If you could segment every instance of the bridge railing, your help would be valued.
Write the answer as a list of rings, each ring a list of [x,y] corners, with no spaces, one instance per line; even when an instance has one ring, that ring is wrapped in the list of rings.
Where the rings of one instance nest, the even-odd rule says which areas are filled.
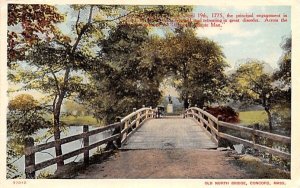
[[[261,144],[257,139],[262,138],[274,141],[290,147],[291,142],[291,138],[286,136],[276,134],[259,130],[255,127],[251,128],[238,125],[221,121],[217,118],[205,111],[199,108],[195,107],[191,107],[185,111],[185,117],[191,117],[193,118],[210,133],[212,139],[215,143],[219,145],[221,139],[225,139],[233,142],[242,144],[261,151],[266,152],[270,154],[275,155],[283,159],[290,159],[292,155],[288,152],[272,148],[272,144],[267,146]],[[224,128],[237,131],[241,133],[247,133],[251,135],[251,140],[239,137],[226,132]]]
[[[123,123],[122,129],[121,132],[121,142],[122,144],[126,142],[131,135],[137,131],[140,126],[144,123],[144,121],[150,118],[154,118],[156,113],[156,112],[154,109],[150,108],[142,108],[138,110],[133,112],[122,119],[121,118],[121,123]]]
[[[25,150],[24,148],[25,156],[25,176],[30,179],[35,177],[36,171],[37,171],[52,165],[83,153],[84,155],[84,164],[87,165],[89,164],[89,153],[91,149],[101,146],[101,145],[111,143],[111,142],[120,140],[123,144],[146,120],[155,116],[155,110],[148,108],[141,108],[125,117],[119,122],[112,124],[93,130],[89,131],[89,126],[85,125],[83,127],[83,133],[78,134],[57,140],[53,141],[43,144],[38,145],[34,145],[34,140],[31,136],[25,139]],[[53,158],[39,163],[35,163],[35,154],[54,147],[57,145],[61,145],[69,143],[83,138],[83,147],[80,148]],[[91,144],[89,142],[91,136],[101,133],[108,130],[116,130],[112,135],[108,137]]]

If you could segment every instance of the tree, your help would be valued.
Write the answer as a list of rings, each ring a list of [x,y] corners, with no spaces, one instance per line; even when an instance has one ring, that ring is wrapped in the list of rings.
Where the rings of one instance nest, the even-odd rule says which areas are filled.
[[[34,133],[34,132],[42,127],[47,127],[48,124],[49,126],[49,122],[45,120],[42,116],[47,112],[45,110],[31,95],[27,94],[21,94],[19,95],[9,102],[8,107],[9,110],[7,123],[8,133],[8,134],[12,133],[16,133],[25,137],[26,135],[30,135]]]
[[[9,27],[7,39],[8,66],[12,67],[15,62],[20,60],[24,60],[27,49],[31,47],[38,42],[46,40],[50,40],[55,37],[60,40],[64,41],[64,37],[61,34],[57,28],[55,24],[64,21],[64,16],[60,14],[54,6],[38,4],[31,5],[29,4],[25,5],[17,4],[8,4],[8,19],[7,23]],[[44,36],[43,38],[39,36]]]
[[[226,77],[224,73],[224,69],[227,65],[224,59],[224,55],[219,45],[213,41],[205,38],[197,38],[193,30],[191,29],[180,29],[175,35],[171,35],[167,37],[164,48],[161,52],[166,55],[162,55],[163,61],[168,70],[173,74],[175,80],[174,82],[177,89],[179,91],[184,102],[184,106],[186,109],[189,105],[189,100],[192,104],[196,104],[200,107],[203,107],[205,103],[217,101],[222,98],[222,90],[226,85]]]
[[[159,59],[153,56],[152,52],[157,46],[152,45],[157,38],[149,36],[149,29],[153,27],[157,24],[161,26],[173,21],[179,15],[183,15],[192,9],[190,7],[182,6],[146,6],[144,7],[136,7],[135,11],[129,11],[128,16],[124,17],[126,19],[121,19],[119,24],[115,28],[111,30],[110,35],[105,39],[99,41],[98,45],[101,50],[99,52],[99,59],[101,59],[97,66],[88,71],[91,75],[91,80],[93,83],[93,89],[84,94],[82,98],[86,98],[87,95],[91,96],[88,103],[96,110],[95,114],[100,118],[112,123],[115,119],[116,114],[121,116],[129,113],[133,108],[137,108],[143,105],[150,106],[155,106],[161,96],[159,89],[160,80],[163,76],[161,69]],[[127,9],[133,9],[129,7]]]
[[[9,67],[11,67],[9,78],[13,81],[23,83],[26,89],[34,89],[49,93],[49,95],[52,99],[52,106],[54,137],[56,141],[60,139],[60,119],[61,109],[63,102],[66,97],[70,97],[75,93],[83,93],[89,90],[83,83],[83,79],[78,75],[84,71],[97,69],[102,59],[95,61],[95,52],[96,42],[103,39],[109,35],[111,30],[119,24],[124,22],[125,17],[136,18],[154,18],[151,20],[155,22],[159,20],[154,16],[157,14],[171,17],[179,12],[185,12],[191,8],[180,6],[165,7],[167,6],[148,6],[90,5],[73,5],[71,11],[78,15],[73,27],[71,36],[66,36],[61,33],[55,24],[63,20],[63,16],[59,14],[54,6],[46,5],[30,5],[12,4],[9,8],[9,26],[16,26],[21,25],[22,30],[11,27],[8,33],[8,49]],[[56,156],[62,155],[61,145],[55,145]],[[64,165],[63,160],[57,163],[58,167]],[[19,66],[11,66],[12,62],[19,63]]]
[[[9,101],[8,108],[9,110],[7,114],[7,137],[9,138],[7,142],[7,177],[12,178],[18,177],[17,169],[13,166],[14,161],[24,155],[24,141],[26,137],[30,136],[38,130],[44,127],[50,126],[52,122],[45,120],[44,115],[48,113],[46,108],[32,97],[31,95],[27,94],[20,94],[13,99]]]
[[[285,37],[287,38],[283,38],[281,45],[280,45],[283,51],[283,53],[279,60],[279,70],[276,71],[273,76],[274,81],[276,81],[276,86],[277,90],[276,95],[278,101],[282,104],[288,105],[290,109],[291,99],[291,59],[292,41],[291,37]]]
[[[284,85],[285,83],[285,87],[289,87],[287,88],[288,90],[291,86],[291,60],[292,42],[292,38],[290,37],[285,37],[280,45],[283,51],[283,53],[279,61],[279,70],[275,72],[274,77],[275,79],[281,81]]]
[[[19,60],[25,60],[30,68],[27,67],[22,70],[23,66],[18,70],[13,71],[11,78],[14,81],[19,81],[25,83],[25,88],[39,90],[43,92],[49,93],[53,100],[52,104],[53,124],[54,136],[55,140],[60,140],[60,117],[63,100],[82,88],[82,78],[71,73],[73,71],[77,71],[82,68],[82,64],[87,64],[87,61],[91,62],[91,58],[82,46],[85,42],[83,39],[87,32],[91,31],[91,26],[94,6],[89,6],[87,22],[85,22],[80,19],[80,8],[84,9],[87,7],[73,7],[78,10],[78,14],[76,23],[75,34],[76,37],[73,42],[69,36],[62,36],[57,27],[50,25],[45,25],[46,30],[53,27],[53,38],[42,37],[34,43],[28,46],[25,51],[23,59],[16,59]],[[40,19],[39,14],[48,13],[47,10],[41,10],[41,12],[34,12],[33,10],[32,16],[28,17],[28,20],[23,21],[21,18],[27,15],[27,11],[32,12],[31,8],[24,5],[15,5],[12,7],[21,7],[18,11],[22,12],[14,17],[15,21],[12,23],[17,23],[21,22],[26,31],[28,28],[27,21],[34,23],[40,23],[36,20]],[[61,145],[55,145],[56,156],[62,155]],[[64,165],[63,161],[58,161],[58,167]],[[56,18],[51,11],[50,14],[50,18]],[[51,10],[56,10],[53,6],[49,6]],[[16,11],[13,8],[8,11]],[[32,28],[39,27],[39,26],[35,26]]]
[[[116,115],[123,116],[127,114],[134,108],[142,107],[142,105],[151,106],[156,105],[161,96],[159,89],[159,86],[161,77],[157,68],[152,60],[153,59],[147,59],[144,53],[144,47],[149,44],[149,37],[148,28],[142,25],[133,25],[121,24],[113,31],[109,37],[100,44],[102,48],[102,60],[105,65],[97,67],[92,74],[92,78],[94,85],[94,94],[89,91],[88,96],[93,96],[88,103],[97,110],[97,114],[102,119],[109,123],[115,121]],[[82,98],[86,98],[85,94]]]
[[[241,65],[232,76],[232,82],[231,86],[233,90],[233,95],[235,95],[236,99],[249,104],[257,104],[261,105],[264,109],[268,116],[269,128],[271,132],[273,130],[272,121],[272,115],[271,110],[276,101],[274,95],[275,97],[276,90],[273,85],[272,75],[264,72],[264,65],[263,67],[264,62],[257,60],[248,60],[247,63]]]

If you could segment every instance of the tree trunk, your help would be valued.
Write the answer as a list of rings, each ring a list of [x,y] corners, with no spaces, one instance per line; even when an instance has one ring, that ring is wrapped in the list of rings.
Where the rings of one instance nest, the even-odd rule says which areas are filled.
[[[272,116],[269,108],[265,107],[265,110],[268,116],[269,130],[272,131],[273,129],[272,120]]]
[[[54,117],[54,137],[55,141],[60,139],[60,112],[57,112],[55,108],[53,115]],[[56,156],[60,156],[62,155],[62,151],[61,144],[56,144],[55,147]],[[57,163],[57,167],[60,167],[64,165],[64,161],[62,160],[63,161],[58,161]]]
[[[55,141],[60,139],[60,113],[62,104],[64,99],[67,92],[68,85],[71,68],[71,66],[67,66],[66,69],[63,81],[63,84],[61,88],[58,88],[58,100],[56,96],[53,102],[53,112],[54,124],[53,122],[54,130],[54,137]],[[74,59],[75,52],[77,48],[82,37],[88,29],[91,23],[92,18],[93,6],[94,5],[91,5],[90,10],[88,21],[80,31],[78,34],[78,37],[75,42],[70,52],[70,63],[72,66],[75,62],[75,57]],[[61,144],[56,144],[55,147],[56,156],[60,156],[62,155],[62,151]],[[64,160],[59,160],[61,161],[57,161],[57,166],[58,168],[64,165]],[[78,18],[76,22],[78,25],[80,12],[78,14]]]
[[[67,91],[67,87],[69,76],[71,69],[70,67],[67,67],[64,77],[64,80],[63,85],[61,88],[60,93],[58,96],[57,102],[55,97],[53,105],[53,109],[54,127],[54,137],[55,141],[60,139],[60,117],[61,107]],[[56,156],[61,156],[62,154],[61,144],[56,144],[55,147]],[[57,167],[63,166],[64,165],[64,161],[62,160],[58,161],[57,162]]]
[[[60,138],[60,113],[63,100],[65,96],[66,90],[65,88],[62,88],[62,90],[58,98],[57,102],[55,101],[56,102],[53,110],[54,124],[54,138],[55,140],[59,140]],[[55,147],[56,156],[60,156],[62,155],[62,151],[61,144],[56,144]],[[64,161],[62,159],[61,161],[57,161],[57,166],[59,167],[64,165]],[[69,67],[66,71],[65,78],[69,77],[70,68]],[[65,80],[64,84],[66,85],[68,83],[67,80],[68,79],[65,79]]]

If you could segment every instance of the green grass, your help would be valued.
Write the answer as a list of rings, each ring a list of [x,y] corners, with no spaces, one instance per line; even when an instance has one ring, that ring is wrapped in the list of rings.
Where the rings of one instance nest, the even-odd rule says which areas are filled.
[[[266,123],[267,121],[267,116],[266,112],[262,110],[257,110],[259,111],[251,111],[239,112],[239,117],[241,125],[242,124],[248,125],[256,123]]]
[[[76,116],[78,117],[74,116],[70,115],[71,116],[63,116],[60,120],[68,125],[80,125],[78,126],[83,125],[99,125],[100,127],[101,123],[102,122],[97,123],[97,120],[91,116]]]

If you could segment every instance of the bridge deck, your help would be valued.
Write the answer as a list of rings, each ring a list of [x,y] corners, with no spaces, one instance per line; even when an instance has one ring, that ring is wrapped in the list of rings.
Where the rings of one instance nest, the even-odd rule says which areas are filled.
[[[207,134],[204,129],[191,119],[175,118],[167,118],[165,119],[154,119],[146,121],[144,125],[133,134],[129,139],[122,147],[121,149],[171,149],[175,148],[190,149],[202,149],[217,148],[217,146],[210,138]]]

